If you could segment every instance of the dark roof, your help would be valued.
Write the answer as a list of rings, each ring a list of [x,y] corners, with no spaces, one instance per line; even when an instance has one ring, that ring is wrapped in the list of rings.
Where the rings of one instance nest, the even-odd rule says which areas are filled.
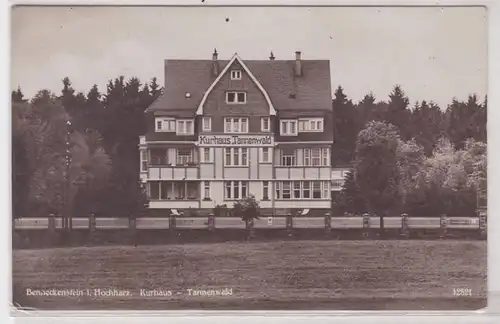
[[[302,60],[302,76],[296,77],[294,72],[295,60],[254,60],[248,61],[242,60],[267,92],[276,110],[332,110],[332,101],[329,60]],[[213,60],[165,60],[165,92],[147,110],[148,112],[162,110],[196,110],[205,92],[216,78],[212,73]],[[229,61],[219,61],[219,71],[222,71]],[[187,93],[191,94],[189,98],[185,97]],[[295,94],[295,98],[291,98],[290,94]]]

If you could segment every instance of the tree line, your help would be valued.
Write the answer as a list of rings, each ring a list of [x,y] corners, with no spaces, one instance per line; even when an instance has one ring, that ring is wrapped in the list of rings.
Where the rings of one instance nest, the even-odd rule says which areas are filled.
[[[139,136],[146,132],[145,110],[163,91],[155,77],[143,84],[137,77],[127,79],[121,76],[109,81],[103,94],[95,84],[86,94],[76,92],[68,78],[63,79],[60,94],[41,89],[33,98],[25,98],[20,87],[12,93],[12,117],[13,217],[44,216],[50,213],[61,214],[66,210],[76,216],[86,216],[90,213],[115,217],[136,215],[142,212],[146,201],[139,177]],[[387,101],[377,101],[372,94],[367,94],[358,104],[348,99],[341,87],[337,88],[332,101],[335,125],[334,146],[332,150],[332,163],[336,166],[348,165],[362,168],[363,137],[367,130],[369,134],[384,127],[372,122],[383,123],[387,134],[394,132],[398,146],[390,148],[390,152],[397,152],[397,166],[401,164],[403,152],[408,153],[404,158],[412,161],[412,170],[424,169],[413,160],[428,164],[435,160],[445,159],[436,152],[453,152],[455,161],[484,145],[484,152],[486,147],[486,100],[481,104],[473,94],[464,102],[453,99],[445,110],[431,102],[417,102],[412,108],[401,87],[396,86]],[[373,207],[364,197],[369,196],[361,181],[360,173],[351,172],[340,195],[334,198],[337,212],[364,212]],[[412,204],[422,213],[434,213],[438,209],[426,209],[400,185],[411,181],[402,176],[397,181],[400,195],[405,202],[395,201],[387,204],[403,210]],[[472,196],[472,189],[470,184],[462,194]],[[429,195],[429,201],[438,197],[426,191],[418,195]],[[470,201],[456,196],[458,202]],[[383,173],[369,169],[376,174]],[[370,152],[374,148],[364,148]]]
[[[478,206],[485,204],[486,194],[487,153],[486,146],[486,122],[487,98],[480,104],[476,95],[470,95],[466,101],[453,100],[444,110],[433,102],[418,102],[412,107],[400,86],[395,86],[387,102],[381,101],[377,102],[372,94],[367,94],[357,105],[348,99],[341,87],[337,88],[333,102],[336,133],[332,157],[333,164],[346,164],[352,167],[352,171],[348,174],[340,194],[334,198],[334,212],[355,214],[370,213],[380,216],[404,213],[420,216],[436,216],[442,214],[453,216],[467,216],[474,215]]]

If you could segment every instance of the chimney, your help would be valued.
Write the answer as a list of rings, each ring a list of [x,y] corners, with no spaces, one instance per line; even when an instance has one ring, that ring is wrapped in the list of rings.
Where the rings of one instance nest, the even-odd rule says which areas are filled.
[[[295,54],[296,54],[295,71],[295,75],[297,76],[301,76],[302,74],[301,56],[301,52],[300,51],[296,51]]]
[[[218,76],[219,72],[218,59],[218,54],[216,49],[215,48],[212,56],[213,64],[213,74],[214,76]]]
[[[269,59],[272,60],[276,59],[275,58],[275,57],[272,51],[271,51]]]

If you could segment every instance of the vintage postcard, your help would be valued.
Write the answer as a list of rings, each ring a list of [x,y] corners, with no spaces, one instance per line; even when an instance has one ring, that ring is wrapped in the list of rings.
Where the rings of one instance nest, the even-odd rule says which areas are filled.
[[[12,218],[12,306],[20,310],[91,310],[283,310],[475,310],[487,307],[487,132],[487,9],[483,7],[211,7],[202,2],[196,7],[13,6],[11,10]]]

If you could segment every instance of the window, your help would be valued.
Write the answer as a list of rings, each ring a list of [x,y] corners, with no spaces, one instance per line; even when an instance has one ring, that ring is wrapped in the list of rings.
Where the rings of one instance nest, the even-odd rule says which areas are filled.
[[[312,148],[311,151],[311,156],[312,166],[320,166],[321,162],[321,149],[319,148]]]
[[[282,199],[290,199],[291,197],[291,182],[289,181],[285,181],[283,182]]]
[[[171,118],[155,118],[156,124],[156,131],[159,132],[175,132],[175,119]]]
[[[330,151],[329,153],[329,148],[313,148],[311,149],[304,149],[304,157],[303,155],[304,161],[304,166],[328,166],[330,165],[329,161],[329,157]]]
[[[269,200],[269,181],[263,181],[263,200]]]
[[[298,199],[302,198],[301,197],[301,182],[299,181],[294,181],[293,184],[293,198]]]
[[[248,165],[247,148],[242,148],[241,151],[241,165]]]
[[[229,91],[231,92],[226,92],[226,103],[229,104],[245,104],[246,102],[246,92],[239,92]]]
[[[248,194],[248,183],[243,181],[226,181],[225,184],[225,199],[237,199],[246,198]]]
[[[310,166],[310,157],[311,153],[310,149],[304,149],[303,156],[304,160],[303,162],[304,166]]]
[[[248,148],[225,148],[225,166],[248,166]]]
[[[204,181],[204,199],[209,200],[210,198],[210,182],[208,181]]]
[[[322,197],[322,198],[326,198],[325,199],[330,197],[330,193],[329,195],[330,190],[329,186],[328,181],[322,181],[323,192]]]
[[[148,168],[148,150],[141,150],[141,172],[146,172]]]
[[[328,181],[284,181],[275,183],[276,193],[276,199],[320,199],[330,199],[330,189]],[[268,191],[266,183],[265,191],[263,190],[265,195]]]
[[[310,181],[304,181],[302,185],[302,197],[305,199],[309,199],[311,197],[310,192]]]
[[[211,118],[209,117],[203,117],[202,124],[203,125],[202,130],[205,132],[210,132],[211,130]]]
[[[330,153],[328,148],[324,148],[322,149],[323,161],[323,166],[329,166],[330,164],[329,159],[330,161]]]
[[[271,161],[271,149],[267,147],[264,147],[260,149],[260,162],[263,163],[270,163]]]
[[[299,119],[299,132],[322,132],[324,127],[323,126],[323,118],[308,118],[306,119]]]
[[[268,117],[262,117],[261,120],[261,131],[264,132],[269,132],[270,130],[270,118]]]
[[[209,148],[202,148],[203,152],[202,150],[203,162],[211,162],[211,149]]]
[[[149,187],[149,199],[154,200],[158,200],[160,196],[160,182],[158,181],[150,181],[149,183],[148,181]]]
[[[341,189],[343,185],[344,181],[343,179],[335,179],[331,181],[332,190],[333,189]]]
[[[178,120],[177,123],[177,134],[182,135],[190,135],[194,134],[194,125],[192,120]]]
[[[296,150],[294,149],[281,149],[280,154],[281,152],[281,165],[284,166],[295,166],[296,164]]]
[[[187,164],[192,163],[194,162],[193,157],[193,150],[188,148],[181,148],[177,149],[177,165],[183,165]]]
[[[229,117],[225,118],[225,133],[248,133],[248,118],[244,118],[238,117],[234,118]]]
[[[290,136],[298,135],[297,134],[297,126],[296,128],[297,122],[294,120],[282,120],[280,124],[280,131],[281,135]]]
[[[242,75],[241,71],[239,70],[232,70],[231,73],[231,79],[234,80],[240,80]]]
[[[317,199],[321,198],[322,191],[321,188],[321,181],[312,181],[313,185],[312,192],[313,190],[313,199]]]

